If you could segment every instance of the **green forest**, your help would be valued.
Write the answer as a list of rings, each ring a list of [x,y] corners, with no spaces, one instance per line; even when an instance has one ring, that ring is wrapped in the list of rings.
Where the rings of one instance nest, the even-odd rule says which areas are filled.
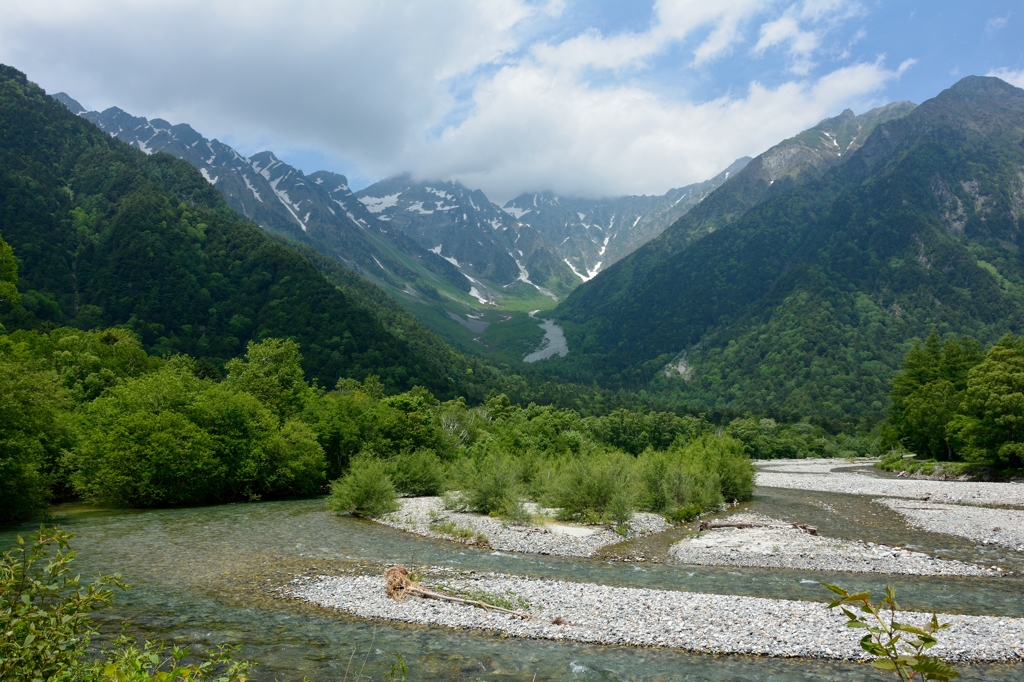
[[[1023,329],[1024,275],[1019,226],[1024,217],[1020,171],[1024,158],[1024,91],[995,78],[969,77],[904,116],[882,124],[857,151],[822,176],[803,182],[758,180],[760,195],[751,188],[753,163],[654,240],[577,290],[556,309],[573,352],[551,362],[551,371],[569,380],[645,390],[679,406],[710,406],[742,412],[772,409],[789,418],[813,415],[827,421],[870,428],[886,417],[888,387],[914,338],[925,339],[934,327],[942,336],[966,334],[988,345]],[[717,229],[695,241],[692,234],[709,223]],[[745,203],[752,193],[760,197],[752,207]]]

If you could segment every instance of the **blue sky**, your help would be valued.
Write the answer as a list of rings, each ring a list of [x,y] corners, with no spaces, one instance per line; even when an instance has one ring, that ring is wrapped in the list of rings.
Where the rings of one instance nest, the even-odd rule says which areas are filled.
[[[92,109],[117,105],[133,114],[189,123],[206,136],[219,138],[248,155],[267,148],[308,173],[323,168],[346,174],[355,188],[404,170],[425,178],[456,178],[501,202],[523,191],[550,189],[560,193],[593,196],[629,193],[655,193],[712,176],[739,156],[756,154],[848,106],[858,112],[894,100],[924,101],[965,75],[995,74],[1024,87],[1024,2],[926,2],[915,0],[746,0],[630,2],[493,0],[488,2],[278,2],[271,0],[154,0],[142,4],[128,0],[8,0],[0,10],[0,61],[21,69],[50,92],[65,91]]]

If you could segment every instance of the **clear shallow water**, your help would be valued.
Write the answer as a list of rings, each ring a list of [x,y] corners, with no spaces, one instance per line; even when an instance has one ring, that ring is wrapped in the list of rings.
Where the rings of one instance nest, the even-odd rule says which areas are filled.
[[[297,574],[310,574],[354,567],[376,572],[380,563],[399,562],[409,565],[435,565],[622,585],[804,599],[825,599],[817,580],[830,580],[858,589],[881,589],[885,578],[838,574],[627,564],[487,552],[413,536],[374,524],[324,513],[322,499],[154,511],[85,511],[68,507],[57,511],[57,521],[77,536],[73,542],[83,575],[119,571],[133,587],[103,614],[111,631],[126,617],[148,637],[209,647],[223,642],[242,643],[244,655],[260,662],[257,679],[342,679],[352,650],[358,651],[348,679],[353,679],[368,651],[364,676],[380,679],[390,663],[390,652],[402,652],[411,667],[410,679],[538,679],[619,680],[647,679],[712,680],[860,680],[873,674],[864,666],[846,663],[689,654],[664,650],[598,646],[500,638],[486,633],[362,621],[290,600],[275,599],[273,590]],[[902,578],[895,581],[905,606],[1008,615],[1024,614],[1020,584],[1014,581],[960,581]],[[1021,678],[1021,668],[982,666],[969,669],[968,679],[1015,680]],[[32,526],[0,530],[0,546],[9,546],[17,531],[32,531]]]

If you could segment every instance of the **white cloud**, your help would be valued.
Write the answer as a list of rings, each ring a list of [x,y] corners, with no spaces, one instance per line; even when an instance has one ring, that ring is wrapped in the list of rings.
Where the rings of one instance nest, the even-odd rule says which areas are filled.
[[[774,47],[785,46],[791,61],[789,70],[798,75],[807,75],[815,65],[812,57],[820,48],[826,34],[852,17],[862,14],[863,10],[859,3],[848,0],[806,0],[801,4],[790,5],[782,15],[761,25],[759,38],[751,52],[756,56],[763,56],[766,51]],[[854,43],[863,37],[863,29],[852,39]],[[849,56],[846,50],[842,58]]]
[[[709,34],[693,51],[694,63],[703,63],[726,52],[738,38],[738,25],[769,6],[769,0],[718,0],[712,3],[701,0],[658,0],[654,8],[654,19],[649,30],[641,33],[631,32],[607,37],[594,30],[555,44],[544,42],[533,47],[532,55],[540,63],[553,68],[576,70],[584,68],[616,69],[641,67],[646,60],[660,53],[674,43],[684,40],[703,29],[710,29]]]
[[[350,3],[320,2],[287,3],[264,0],[165,0],[141,3],[130,0],[10,0],[0,10],[0,60],[21,69],[50,90],[65,90],[94,107],[118,106],[136,114],[188,122],[207,134],[231,133],[235,139],[255,139],[279,146],[323,146],[373,167],[407,146],[410,136],[419,135],[423,121],[439,121],[455,106],[447,81],[501,60],[520,46],[519,27],[539,11],[520,0],[497,0],[485,3],[466,2]]]
[[[1000,17],[994,17],[988,20],[986,24],[986,28],[988,32],[993,32],[1003,28],[1007,25],[1010,17],[1009,12],[1007,15]]]
[[[999,78],[1019,88],[1024,88],[1024,70],[1015,71],[1005,68],[998,68],[1000,69],[993,70],[985,75]]]
[[[0,61],[17,66],[50,91],[65,90],[91,109],[117,105],[131,113],[189,123],[206,136],[227,136],[245,152],[313,147],[358,166],[364,174],[377,177],[409,170],[423,177],[459,178],[500,200],[533,188],[588,195],[659,192],[716,174],[738,156],[756,153],[846,107],[874,104],[883,88],[903,71],[887,69],[881,61],[853,64],[810,76],[823,36],[860,7],[848,0],[809,0],[789,6],[773,0],[657,0],[646,29],[609,35],[582,29],[565,37],[559,23],[568,12],[562,0],[539,4],[519,0],[368,3],[175,0],[7,0],[0,9]],[[670,53],[688,79],[706,78],[728,53],[744,54],[753,31],[761,58],[773,49],[785,49],[790,73],[767,86],[747,82],[708,102],[695,99],[682,84],[642,80]]]
[[[664,100],[641,88],[625,85],[595,88],[568,75],[531,62],[505,68],[476,92],[474,114],[427,146],[409,150],[410,159],[430,159],[418,167],[420,176],[456,177],[499,200],[519,191],[550,189],[562,194],[594,195],[633,193],[662,193],[667,189],[710,177],[743,154],[755,154],[841,110],[855,100],[866,100],[899,75],[879,62],[840,68],[817,80],[792,81],[771,89],[754,82],[741,97],[723,97],[709,102],[693,103]]]
[[[762,25],[759,41],[754,48],[754,54],[762,54],[767,49],[785,43],[789,43],[789,53],[793,59],[791,70],[800,75],[806,75],[812,66],[810,57],[820,44],[820,36],[815,32],[801,30],[798,20],[793,16],[788,15]]]

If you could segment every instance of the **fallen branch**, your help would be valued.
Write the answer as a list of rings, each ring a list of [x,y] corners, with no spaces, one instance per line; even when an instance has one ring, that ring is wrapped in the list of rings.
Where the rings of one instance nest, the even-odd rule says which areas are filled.
[[[751,528],[797,529],[802,530],[813,536],[818,536],[816,527],[810,526],[806,524],[792,524],[788,526],[753,522],[723,523],[713,523],[705,521],[700,523],[699,528],[700,531],[707,531],[726,528],[736,528],[740,529]]]
[[[386,570],[384,576],[386,593],[389,598],[400,602],[406,595],[416,596],[421,598],[432,599],[467,605],[508,614],[526,620],[534,620],[534,616],[496,606],[482,601],[466,599],[426,589],[411,580],[408,572],[403,566],[392,566]],[[570,624],[558,617],[552,623],[557,625]]]

